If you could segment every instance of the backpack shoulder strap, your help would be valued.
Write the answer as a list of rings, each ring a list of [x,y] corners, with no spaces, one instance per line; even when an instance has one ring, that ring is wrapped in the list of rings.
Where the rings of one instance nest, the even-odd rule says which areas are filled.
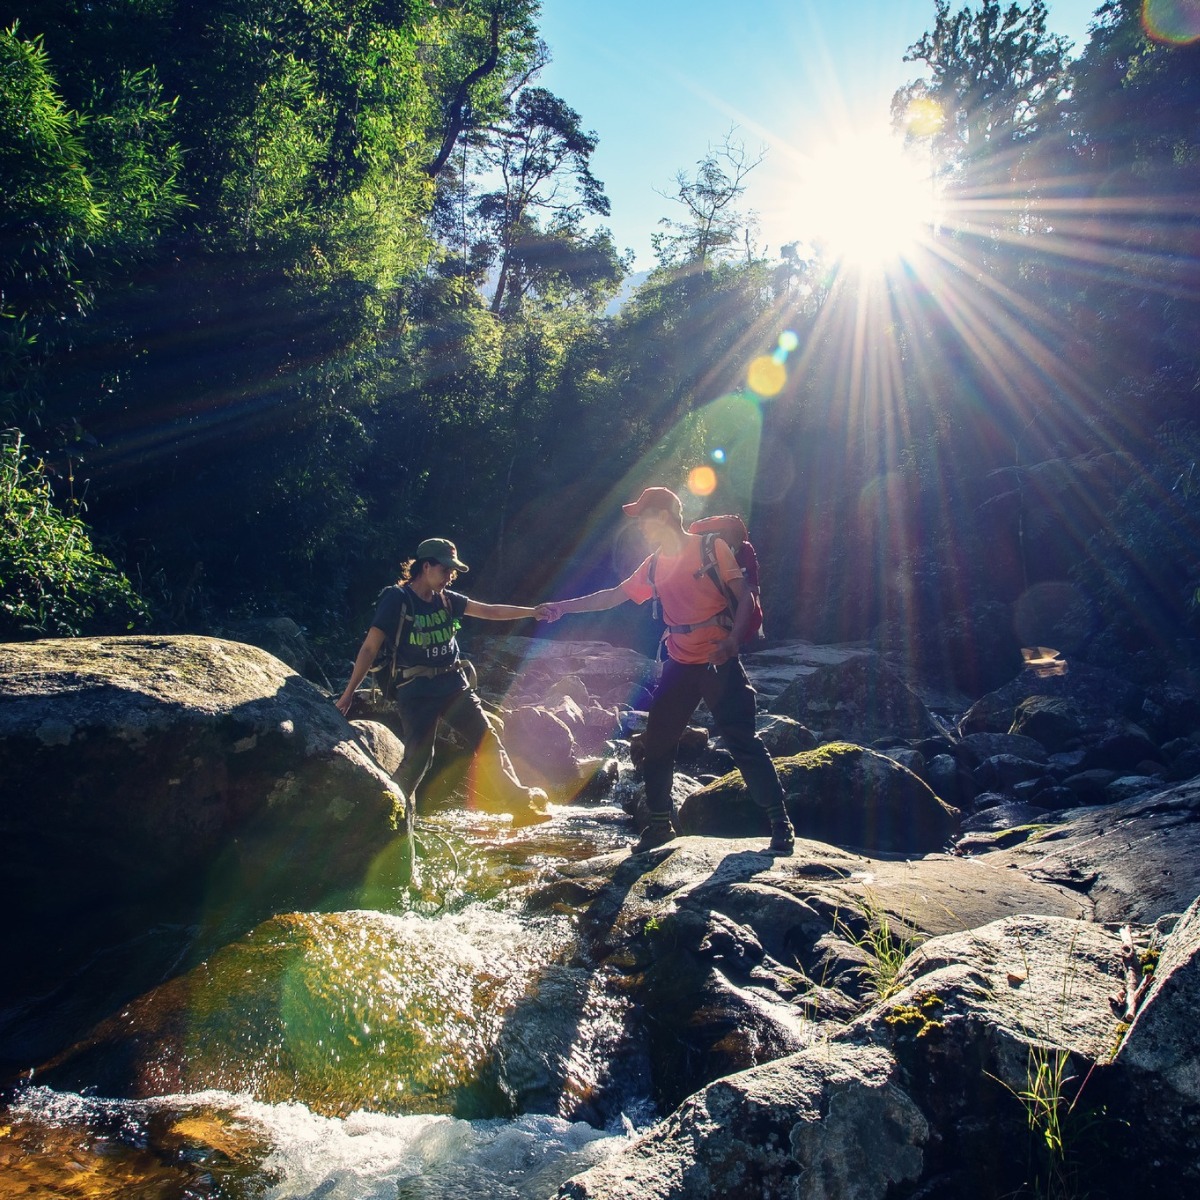
[[[395,644],[398,646],[403,636],[405,625],[413,622],[414,616],[410,593],[408,587],[401,584],[401,616],[397,628],[395,639]]]
[[[409,591],[406,586],[401,585],[401,614],[395,635],[392,641],[388,658],[390,671],[394,676],[402,667],[400,660],[400,648],[404,640],[405,625],[413,623],[414,615]]]
[[[662,617],[661,603],[656,583],[656,571],[658,560],[658,551],[651,555],[647,577],[651,592],[652,607],[651,611],[653,619],[657,620]]]
[[[706,575],[721,593],[731,614],[736,612],[737,602],[731,589],[721,575],[715,552],[715,543],[720,535],[714,532],[702,534],[702,558],[701,567],[693,574],[696,579]]]

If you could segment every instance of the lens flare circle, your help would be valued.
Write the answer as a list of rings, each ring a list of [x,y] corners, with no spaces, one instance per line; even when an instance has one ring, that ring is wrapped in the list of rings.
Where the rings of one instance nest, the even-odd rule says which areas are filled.
[[[1142,25],[1147,36],[1156,41],[1176,45],[1186,45],[1200,40],[1200,0],[1144,0],[1142,8]]]
[[[910,102],[905,112],[905,123],[907,131],[913,136],[922,137],[931,137],[942,129],[945,123],[945,115],[940,105],[934,99],[927,97],[919,97]]]
[[[764,398],[772,398],[779,395],[786,383],[786,367],[772,355],[758,357],[751,362],[747,375],[748,387],[756,394]]]
[[[707,497],[715,491],[717,486],[717,476],[712,467],[705,465],[692,468],[689,472],[687,482],[688,490],[694,495],[700,497]]]
[[[794,352],[799,346],[799,337],[794,331],[786,330],[779,335],[778,342],[778,347],[785,355]]]
[[[720,447],[712,449],[710,456],[711,460],[718,464],[723,464],[726,460],[726,451]]]

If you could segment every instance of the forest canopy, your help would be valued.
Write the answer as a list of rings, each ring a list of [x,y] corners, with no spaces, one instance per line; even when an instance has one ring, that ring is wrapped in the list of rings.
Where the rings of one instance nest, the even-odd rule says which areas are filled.
[[[357,636],[374,597],[422,535],[454,535],[473,565],[472,585],[516,602],[615,578],[639,552],[617,533],[616,502],[655,482],[686,492],[690,513],[742,511],[763,559],[769,633],[820,639],[876,638],[894,653],[970,686],[1004,674],[1020,644],[1051,644],[1156,670],[1194,653],[1200,595],[1200,428],[1194,411],[1200,379],[1200,42],[1146,21],[1137,0],[1105,0],[1077,59],[1048,29],[1045,3],[933,3],[930,28],[907,52],[914,78],[893,100],[893,120],[929,173],[940,208],[898,270],[853,271],[801,227],[776,259],[759,251],[742,191],[761,154],[729,130],[700,164],[680,165],[656,243],[658,265],[630,295],[621,291],[630,264],[603,223],[610,210],[587,119],[538,83],[550,52],[539,36],[537,0],[16,0],[0,32],[0,404],[10,444],[41,465],[36,488],[138,587],[121,619],[203,630],[228,613],[283,613],[334,639]],[[9,637],[60,631],[31,619]]]

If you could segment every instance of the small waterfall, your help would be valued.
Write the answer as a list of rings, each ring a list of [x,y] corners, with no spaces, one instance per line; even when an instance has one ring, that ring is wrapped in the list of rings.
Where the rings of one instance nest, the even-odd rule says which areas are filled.
[[[100,1200],[144,1193],[164,1200],[294,1198],[438,1200],[551,1197],[561,1182],[623,1145],[634,1128],[652,1120],[642,1053],[630,1042],[628,1002],[576,956],[571,916],[523,911],[522,895],[559,862],[609,849],[626,838],[627,824],[619,808],[599,805],[559,809],[549,824],[517,831],[458,808],[425,818],[418,831],[421,880],[389,910],[282,914],[124,1007],[15,1093],[0,1111],[0,1168],[22,1194],[59,1194]]]
[[[472,1121],[436,1115],[400,1116],[359,1111],[340,1118],[320,1116],[300,1103],[269,1105],[248,1096],[215,1091],[143,1101],[102,1100],[35,1087],[26,1090],[9,1110],[0,1152],[8,1184],[24,1195],[69,1195],[104,1200],[135,1195],[272,1200],[536,1200],[553,1194],[563,1181],[623,1146],[627,1135],[601,1132],[584,1123],[543,1115]]]

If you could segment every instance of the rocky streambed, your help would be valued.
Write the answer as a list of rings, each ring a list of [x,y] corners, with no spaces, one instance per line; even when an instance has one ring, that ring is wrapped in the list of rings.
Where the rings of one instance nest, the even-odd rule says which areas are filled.
[[[383,709],[347,725],[318,690],[268,653],[237,643],[179,637],[31,643],[0,648],[0,772],[6,877],[17,882],[23,932],[11,942],[0,1026],[8,1089],[0,1172],[16,1185],[58,1186],[87,1174],[94,1196],[154,1178],[168,1195],[448,1196],[474,1172],[475,1195],[844,1197],[1199,1194],[1200,1039],[1195,1033],[1200,758],[1193,695],[1178,685],[1148,693],[1081,664],[1058,664],[979,699],[923,696],[862,647],[774,646],[747,660],[800,838],[793,856],[773,856],[724,754],[699,721],[680,747],[676,843],[630,856],[641,795],[632,761],[652,667],[642,656],[603,645],[501,639],[477,656],[482,683],[523,776],[553,793],[549,821],[528,824],[464,804],[465,774],[444,746],[445,772],[430,810],[415,816],[387,778],[399,749]],[[345,1149],[352,1131],[384,1140],[371,1171]],[[281,1134],[281,1114],[295,1111],[308,1134]]]

